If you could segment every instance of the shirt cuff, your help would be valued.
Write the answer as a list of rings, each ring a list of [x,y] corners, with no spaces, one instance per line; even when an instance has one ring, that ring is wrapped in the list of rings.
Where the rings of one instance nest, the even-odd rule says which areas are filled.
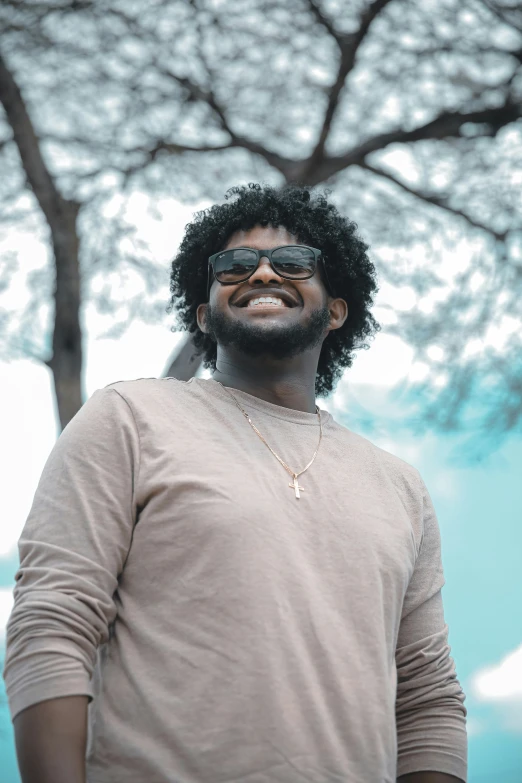
[[[40,702],[56,698],[79,695],[87,695],[90,702],[94,696],[89,674],[78,660],[51,654],[41,654],[23,662],[12,663],[5,674],[6,690],[12,721],[23,710]]]
[[[408,755],[399,758],[397,768],[397,777],[410,773],[418,772],[431,771],[443,773],[455,776],[466,783],[467,779],[467,763],[466,759],[459,755],[442,750],[419,750],[414,750],[408,753]]]

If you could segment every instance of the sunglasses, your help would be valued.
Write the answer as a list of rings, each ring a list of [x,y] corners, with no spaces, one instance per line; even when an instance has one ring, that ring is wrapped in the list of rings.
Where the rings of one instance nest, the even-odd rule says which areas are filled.
[[[274,272],[281,277],[292,280],[305,280],[311,278],[315,273],[319,262],[329,295],[334,296],[333,291],[327,276],[324,260],[320,250],[305,245],[286,245],[271,249],[259,250],[243,247],[224,250],[210,256],[208,263],[208,282],[207,299],[209,298],[211,286],[214,278],[222,285],[232,285],[247,281],[256,270],[262,257],[267,257]]]

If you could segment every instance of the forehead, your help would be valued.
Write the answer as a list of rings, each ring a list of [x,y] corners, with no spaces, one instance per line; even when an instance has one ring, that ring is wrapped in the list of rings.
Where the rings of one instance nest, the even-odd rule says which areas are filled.
[[[282,227],[262,226],[259,225],[247,230],[239,230],[233,233],[226,244],[225,249],[236,247],[251,247],[257,249],[268,249],[287,244],[294,244],[298,243],[297,237],[289,232],[286,228]]]

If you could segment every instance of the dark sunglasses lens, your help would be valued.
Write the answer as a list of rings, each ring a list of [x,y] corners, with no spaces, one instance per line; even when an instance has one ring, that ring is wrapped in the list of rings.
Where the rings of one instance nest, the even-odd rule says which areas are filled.
[[[276,270],[286,277],[294,279],[304,279],[312,276],[315,270],[315,260],[314,253],[306,247],[288,246],[276,250],[272,255],[272,262]]]
[[[238,281],[246,277],[253,272],[257,265],[257,257],[256,253],[247,249],[233,249],[224,251],[218,255],[214,262],[214,270],[217,280],[221,282],[231,282]]]

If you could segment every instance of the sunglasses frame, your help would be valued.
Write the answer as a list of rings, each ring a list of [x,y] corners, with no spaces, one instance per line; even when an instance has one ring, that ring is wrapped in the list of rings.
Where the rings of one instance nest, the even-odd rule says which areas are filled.
[[[214,279],[221,285],[237,285],[249,279],[256,271],[263,256],[267,258],[274,273],[283,278],[297,281],[306,280],[312,278],[316,272],[318,264],[320,264],[327,290],[330,295],[334,296],[333,289],[329,281],[323,256],[321,250],[305,245],[284,245],[269,249],[260,250],[248,247],[228,248],[231,250],[248,250],[257,253],[257,263],[254,269],[244,279],[231,282],[220,282],[215,276],[214,267],[214,263],[217,257],[226,251],[222,250],[210,256],[208,260],[208,272],[207,299],[209,299],[211,286]],[[312,251],[314,255],[315,266],[311,275],[303,278],[294,278],[283,275],[274,268],[271,257],[274,252],[284,247],[301,247]]]

